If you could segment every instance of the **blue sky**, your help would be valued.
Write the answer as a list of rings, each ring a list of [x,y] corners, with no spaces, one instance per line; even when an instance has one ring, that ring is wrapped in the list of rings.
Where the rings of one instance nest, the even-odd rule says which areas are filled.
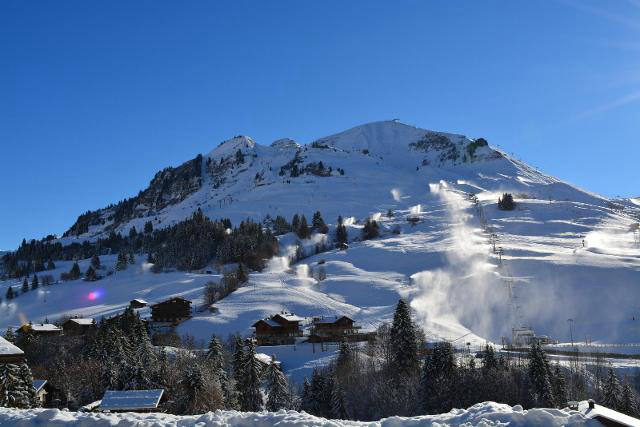
[[[209,151],[223,140],[244,133],[265,144],[283,136],[306,142],[365,122],[394,118],[429,129],[462,133],[472,137],[481,137],[548,173],[586,189],[610,196],[640,196],[638,173],[640,106],[640,0],[504,1],[219,1],[63,1],[6,1],[0,3],[0,149],[0,248],[15,248],[23,237],[36,238],[66,230],[80,213],[132,196],[145,187],[156,171]]]

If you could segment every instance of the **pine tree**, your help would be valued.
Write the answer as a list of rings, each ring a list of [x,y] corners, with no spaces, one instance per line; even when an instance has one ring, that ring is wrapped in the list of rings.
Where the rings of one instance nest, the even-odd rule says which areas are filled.
[[[309,413],[318,416],[322,416],[322,402],[324,386],[324,376],[316,368],[312,372],[311,380],[309,388],[309,402],[310,400]]]
[[[23,281],[21,291],[23,294],[29,291],[29,284],[26,275]]]
[[[263,400],[260,388],[260,363],[256,358],[255,344],[252,339],[245,340],[245,357],[243,369],[245,375],[241,391],[241,397],[240,402],[241,410],[251,412],[261,411],[263,408]]]
[[[6,364],[0,364],[0,407],[20,407],[20,390],[19,367],[14,364],[4,363]]]
[[[603,399],[602,404],[607,407],[614,410],[618,410],[621,405],[621,390],[619,381],[617,376],[611,367],[608,370],[608,375],[603,387]]]
[[[331,408],[331,418],[336,419],[341,419],[343,420],[348,418],[346,411],[345,404],[345,396],[342,387],[338,381],[334,380],[334,386],[332,391]]]
[[[119,252],[117,258],[116,269],[117,271],[121,271],[126,269],[128,265],[126,256],[124,252]]]
[[[420,387],[423,409],[429,413],[434,413],[445,412],[449,410],[453,407],[456,396],[456,386],[458,378],[458,370],[452,345],[448,343],[442,343],[435,346],[430,354],[426,358],[423,368]]]
[[[31,371],[25,362],[19,365],[6,363],[8,364],[0,364],[0,406],[24,409],[28,409],[36,406],[37,404]]]
[[[417,371],[419,366],[417,350],[417,335],[414,323],[411,318],[410,310],[404,300],[400,299],[395,310],[393,322],[390,333],[390,340],[392,363],[392,369],[402,376],[413,376]]]
[[[553,375],[552,379],[552,383],[553,393],[556,403],[556,408],[562,408],[566,407],[568,399],[567,397],[566,382],[558,364],[556,364]]]
[[[35,275],[34,273],[33,277],[31,287],[32,290],[36,290],[39,286],[39,281],[36,273]]]
[[[635,418],[638,414],[637,407],[637,402],[635,394],[627,378],[625,377],[620,398],[619,411],[624,413]]]
[[[328,228],[323,219],[320,212],[316,211],[313,216],[312,221],[312,226],[315,231],[321,233],[325,234],[328,232]]]
[[[244,163],[245,160],[244,155],[240,149],[238,149],[235,154],[235,160],[237,164],[241,164]]]
[[[341,216],[339,216],[337,220],[338,226],[337,224],[336,231],[336,240],[338,244],[347,244],[348,242],[348,236],[346,228],[344,224],[343,225],[343,220]]]
[[[297,233],[300,238],[303,239],[309,238],[311,233],[310,232],[306,217],[303,214],[300,221],[299,229],[298,227],[298,233]]]
[[[128,260],[129,264],[135,264],[135,258],[133,252],[131,252],[130,251]]]
[[[305,412],[312,413],[313,407],[313,399],[311,391],[311,387],[309,382],[307,378],[304,378],[303,385],[302,395],[301,396],[300,409]]]
[[[544,407],[553,407],[555,403],[549,373],[550,373],[549,364],[545,354],[539,343],[534,343],[529,352],[529,377],[532,387],[533,396],[538,405]]]
[[[91,259],[91,266],[96,270],[100,268],[101,266],[101,264],[99,256],[96,254],[94,254]]]
[[[31,371],[27,364],[23,362],[19,368],[19,377],[21,384],[22,402],[21,408],[34,408],[38,406],[38,401],[35,389],[33,386],[33,379]]]
[[[484,355],[482,363],[484,370],[498,370],[498,363],[493,346],[486,344],[485,347]]]
[[[82,274],[81,273],[79,266],[77,262],[74,262],[71,269],[69,273],[69,279],[71,280],[75,280],[81,277]]]
[[[249,278],[247,270],[244,264],[240,263],[236,271],[236,278],[238,282],[239,283],[243,284],[248,282]]]
[[[54,263],[51,258],[50,260],[49,258],[47,265],[47,270],[52,270],[56,268]]]
[[[14,297],[14,292],[12,287],[10,286],[9,286],[6,293],[6,299],[9,301],[13,299]]]
[[[85,278],[83,278],[87,281],[96,281],[97,279],[97,275],[93,267],[93,266],[90,265],[87,270],[85,274]]]
[[[363,228],[362,233],[362,238],[365,240],[371,239],[375,238],[379,236],[379,227],[376,221],[375,220],[367,219]]]
[[[144,232],[145,234],[149,234],[152,233],[153,229],[153,226],[151,221],[146,221],[144,225]]]
[[[294,214],[291,224],[291,228],[294,233],[299,234],[300,220],[300,218],[298,214]]]
[[[265,370],[264,375],[267,381],[267,401],[266,408],[268,411],[275,412],[281,409],[286,409],[290,408],[291,402],[291,397],[288,389],[288,385],[286,377],[282,372],[279,366],[275,361],[275,356],[272,356],[272,360]]]
[[[204,376],[201,367],[196,363],[188,365],[182,383],[186,396],[185,402],[186,412],[194,414],[198,412],[199,407],[198,403],[200,395],[205,392],[205,385]]]
[[[6,340],[12,343],[15,343],[16,337],[12,327],[10,326],[9,326],[6,331],[4,337]]]
[[[236,395],[234,400],[241,404],[245,376],[244,365],[245,356],[243,344],[241,338],[238,336],[236,336],[235,343],[235,349],[232,360],[233,376],[235,384]]]

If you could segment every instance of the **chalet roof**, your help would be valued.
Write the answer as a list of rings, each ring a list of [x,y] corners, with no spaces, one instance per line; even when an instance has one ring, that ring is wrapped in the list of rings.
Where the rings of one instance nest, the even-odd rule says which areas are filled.
[[[147,304],[149,303],[145,300],[141,299],[134,299],[130,302],[136,302],[142,304]]]
[[[155,409],[157,408],[164,392],[164,389],[152,389],[150,390],[139,390],[117,391],[107,390],[102,398],[99,409],[101,410],[122,411],[132,410]]]
[[[47,324],[41,323],[39,324],[31,324],[27,326],[33,331],[36,332],[57,332],[61,331],[61,328],[53,324]]]
[[[594,419],[603,418],[613,422],[622,426],[635,427],[640,426],[640,420],[597,404],[592,405],[595,407],[591,408],[590,409],[588,401],[581,401],[578,408],[588,419]]]
[[[282,325],[270,319],[261,319],[252,325],[252,327],[256,327],[259,323],[263,322],[270,326],[274,328],[281,328],[282,326]]]
[[[304,321],[305,319],[296,315],[292,313],[279,313],[273,316],[274,317],[279,316],[290,322],[297,322]]]
[[[22,350],[4,338],[0,336],[0,355],[23,355],[24,353]]]
[[[45,385],[47,382],[47,380],[43,380],[35,379],[32,382],[33,386],[36,391],[36,393],[40,391]]]
[[[353,319],[352,319],[347,316],[343,316],[339,317],[336,317],[333,321],[329,321],[324,319],[314,322],[316,325],[319,324],[325,324],[329,325],[330,324],[334,324],[343,319],[346,319],[353,322]]]
[[[94,319],[90,318],[72,318],[67,320],[67,322],[72,322],[82,326],[89,326],[94,324]]]
[[[153,307],[167,303],[170,303],[176,301],[178,301],[185,302],[189,304],[193,303],[191,301],[181,297],[173,297],[166,300],[153,304],[152,307]]]

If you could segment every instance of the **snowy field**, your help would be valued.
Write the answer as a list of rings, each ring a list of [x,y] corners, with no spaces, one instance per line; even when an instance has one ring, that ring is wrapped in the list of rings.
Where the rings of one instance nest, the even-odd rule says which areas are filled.
[[[230,217],[235,223],[249,216],[259,221],[266,216],[305,214],[308,220],[317,209],[334,232],[336,216],[343,215],[351,241],[348,251],[334,250],[311,256],[289,266],[286,256],[295,240],[291,234],[281,238],[281,257],[272,260],[265,271],[251,274],[247,285],[216,304],[220,312],[201,311],[203,287],[208,280],[220,280],[220,275],[178,272],[153,274],[141,254],[134,265],[96,282],[72,281],[41,288],[0,304],[0,329],[26,322],[54,321],[66,315],[101,317],[121,312],[134,297],[154,303],[178,294],[193,301],[194,317],[178,326],[179,334],[190,334],[204,344],[213,333],[224,338],[231,333],[251,334],[253,322],[285,309],[303,317],[348,315],[367,331],[391,320],[395,304],[402,296],[410,301],[418,322],[430,340],[448,340],[463,348],[469,341],[475,348],[488,341],[500,343],[503,336],[510,340],[512,325],[529,325],[538,333],[567,343],[570,339],[569,317],[574,340],[612,344],[640,343],[640,247],[632,230],[640,215],[636,201],[610,201],[556,180],[516,160],[481,146],[474,162],[436,164],[432,155],[405,149],[409,143],[427,132],[394,122],[380,122],[356,128],[321,140],[330,148],[320,149],[307,147],[302,152],[305,162],[322,160],[328,166],[344,168],[347,173],[321,177],[306,175],[291,179],[278,176],[279,167],[293,157],[294,146],[261,146],[246,138],[236,138],[223,144],[206,156],[215,160],[242,148],[252,160],[231,175],[222,187],[214,189],[208,177],[199,192],[157,214],[156,228],[187,218],[198,207],[213,218]],[[276,354],[289,374],[299,378],[315,366],[326,363],[335,350],[314,353],[310,346],[259,348],[260,353]],[[363,222],[371,216],[380,223],[381,236],[374,240],[358,241]],[[518,207],[512,211],[498,210],[496,201],[503,192],[513,192]],[[320,234],[300,243],[312,254],[315,243],[326,237]],[[103,274],[115,266],[115,256],[102,256]],[[120,228],[125,234],[132,225],[141,230],[146,218],[138,218]],[[86,235],[64,241],[93,239],[102,232],[97,225]],[[72,267],[70,262],[56,262],[55,278]],[[0,296],[4,296],[9,285],[20,288],[18,281],[0,281]],[[496,235],[496,248],[505,251],[502,256],[492,251],[491,233]],[[455,134],[451,138],[463,147],[471,141]],[[252,178],[261,171],[266,178],[258,184]],[[318,270],[326,270],[326,280],[317,280]],[[81,260],[80,267],[85,272],[90,260]],[[477,205],[468,197],[471,192],[477,197]]]
[[[293,427],[300,426],[319,426],[406,427],[413,426],[430,427],[460,426],[471,427],[486,427],[511,425],[520,427],[601,426],[597,421],[587,419],[583,414],[576,411],[551,409],[538,409],[524,410],[519,406],[512,406],[491,402],[486,402],[475,405],[467,410],[455,409],[446,414],[415,417],[409,418],[393,417],[373,422],[360,422],[324,419],[293,411],[282,411],[275,413],[245,413],[233,411],[218,411],[201,415],[189,416],[178,416],[163,414],[135,414],[131,413],[115,414],[103,414],[66,412],[53,409],[20,410],[0,408],[0,426],[28,427],[45,425],[51,427],[107,427],[116,426],[157,427],[161,426],[188,427],[231,426],[254,427],[283,426]]]

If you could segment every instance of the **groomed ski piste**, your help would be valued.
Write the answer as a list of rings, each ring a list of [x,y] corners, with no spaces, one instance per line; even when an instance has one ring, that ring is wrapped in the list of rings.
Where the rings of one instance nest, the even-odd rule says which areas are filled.
[[[179,416],[156,413],[146,414],[124,413],[82,413],[63,411],[55,409],[18,410],[0,407],[0,426],[28,427],[45,425],[49,427],[107,427],[116,426],[157,427],[161,426],[188,427],[194,426],[203,427],[254,427],[281,426],[294,427],[298,426],[319,427],[323,426],[340,427],[407,427],[412,426],[431,427],[457,426],[476,427],[510,426],[529,427],[537,426],[555,427],[600,426],[600,422],[588,418],[579,411],[551,409],[537,409],[523,410],[519,405],[513,406],[491,402],[483,402],[475,405],[468,409],[455,409],[445,414],[422,416],[406,418],[400,417],[393,417],[371,422],[362,422],[339,420],[330,420],[294,411],[282,411],[275,413],[264,412],[260,413],[228,411],[219,411],[193,416]]]
[[[245,217],[260,221],[266,216],[305,214],[308,219],[319,210],[330,227],[329,236],[317,234],[300,243],[310,256],[290,265],[289,259],[297,239],[291,233],[280,237],[280,257],[273,258],[264,272],[251,272],[248,284],[217,303],[218,313],[202,310],[204,283],[222,278],[212,267],[201,272],[173,272],[154,274],[141,253],[135,264],[93,283],[78,280],[41,287],[0,305],[0,329],[29,322],[56,321],[64,316],[99,317],[120,313],[134,297],[155,303],[176,295],[193,301],[193,317],[177,326],[178,334],[189,334],[204,345],[213,333],[224,338],[235,331],[250,336],[253,322],[285,310],[306,318],[348,315],[367,331],[391,320],[398,298],[406,298],[414,309],[415,319],[431,341],[447,340],[462,348],[468,341],[474,347],[511,337],[511,328],[521,323],[530,326],[538,333],[569,343],[570,327],[574,340],[615,345],[640,343],[640,247],[632,227],[638,222],[640,207],[632,200],[611,200],[583,191],[549,176],[489,146],[477,147],[472,161],[442,160],[442,151],[419,151],[409,145],[433,133],[390,120],[364,125],[317,141],[299,149],[306,163],[322,161],[335,171],[328,177],[304,175],[294,178],[278,176],[278,169],[292,158],[299,146],[288,139],[269,146],[255,144],[249,137],[237,137],[222,144],[205,157],[215,159],[234,154],[239,147],[250,160],[241,170],[231,171],[224,184],[215,189],[206,173],[201,189],[153,216],[155,229],[188,217],[198,208],[212,218],[230,218],[236,224]],[[328,363],[336,351],[302,344],[294,346],[260,347],[259,352],[276,355],[287,373],[298,383],[314,367]],[[351,244],[347,250],[333,249],[314,255],[316,244],[332,238],[338,214],[344,216]],[[367,217],[379,222],[381,237],[361,242],[360,232]],[[513,193],[517,205],[514,211],[499,211],[496,200],[505,192]],[[90,240],[102,235],[104,226],[93,226],[83,236],[62,238],[63,242]],[[444,134],[464,153],[472,141],[460,135]],[[133,225],[140,231],[148,218],[137,218],[117,228],[124,235]],[[71,262],[56,261],[56,269],[45,273],[57,277],[71,268]],[[115,267],[115,255],[100,256],[104,274]],[[0,295],[5,296],[8,285],[20,289],[20,281],[0,281]],[[89,266],[89,259],[78,261],[83,272]],[[326,270],[326,279],[318,280],[318,269]],[[258,172],[265,176],[259,184],[253,179]],[[635,361],[624,361],[624,367],[636,367]],[[339,168],[346,170],[344,175],[334,173]]]

